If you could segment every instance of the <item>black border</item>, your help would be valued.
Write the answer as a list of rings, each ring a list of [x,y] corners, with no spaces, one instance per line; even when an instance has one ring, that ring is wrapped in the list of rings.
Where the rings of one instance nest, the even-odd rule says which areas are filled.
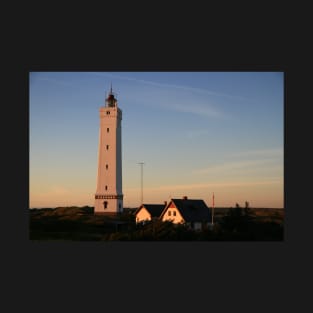
[[[299,210],[308,206],[297,194],[300,188],[303,193],[309,190],[295,180],[299,178],[299,168],[293,166],[299,163],[299,151],[295,151],[298,145],[299,131],[304,129],[302,122],[304,118],[296,108],[307,101],[304,97],[298,61],[278,38],[270,35],[270,29],[251,43],[248,36],[237,41],[231,36],[223,38],[224,32],[208,44],[200,45],[204,40],[202,36],[178,37],[165,36],[156,41],[152,37],[148,42],[143,38],[111,38],[112,34],[98,46],[93,44],[103,38],[92,37],[80,44],[67,44],[67,38],[62,38],[57,44],[49,45],[50,36],[43,41],[38,37],[30,43],[27,50],[12,65],[7,81],[12,82],[8,97],[11,106],[7,108],[12,119],[7,126],[8,136],[8,170],[8,203],[6,210],[9,215],[3,228],[10,238],[6,238],[7,272],[13,273],[9,282],[15,286],[11,291],[13,295],[28,299],[28,308],[40,311],[44,308],[59,311],[61,304],[63,309],[86,312],[96,306],[100,309],[145,309],[174,310],[188,309],[195,311],[201,309],[261,311],[280,311],[288,307],[290,297],[298,297],[293,289],[295,284],[302,285],[298,275],[310,272],[309,244],[307,234],[310,218],[303,219],[303,210],[299,216]],[[28,189],[29,141],[28,120],[29,116],[28,97],[28,71],[111,71],[136,71],[281,71],[285,72],[285,207],[286,213],[285,230],[286,236],[284,242],[233,242],[215,243],[177,242],[173,243],[73,242],[33,242],[28,240],[28,221],[26,211],[28,207]],[[137,302],[138,297],[142,297],[144,304]],[[78,33],[73,39],[79,39]],[[268,36],[267,42],[263,36]]]

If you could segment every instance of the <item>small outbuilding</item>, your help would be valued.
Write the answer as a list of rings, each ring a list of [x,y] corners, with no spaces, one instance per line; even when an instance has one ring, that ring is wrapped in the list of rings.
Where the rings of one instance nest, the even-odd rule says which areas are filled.
[[[165,204],[142,204],[135,213],[136,221],[136,223],[144,222],[153,220],[154,219],[159,219],[160,216],[165,207]]]

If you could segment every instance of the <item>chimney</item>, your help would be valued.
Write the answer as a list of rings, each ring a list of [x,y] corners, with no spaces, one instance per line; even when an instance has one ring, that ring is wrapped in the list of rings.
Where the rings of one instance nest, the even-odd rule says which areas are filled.
[[[166,206],[167,205],[167,201],[164,201],[164,205]]]
[[[183,196],[183,200],[187,200],[189,198],[187,196]]]

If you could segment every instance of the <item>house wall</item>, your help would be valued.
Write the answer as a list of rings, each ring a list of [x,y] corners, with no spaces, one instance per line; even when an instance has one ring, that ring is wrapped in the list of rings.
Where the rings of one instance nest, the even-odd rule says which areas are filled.
[[[136,221],[137,223],[143,221],[147,220],[151,220],[151,216],[149,212],[144,208],[142,208],[137,212],[136,217]]]
[[[203,224],[200,222],[190,222],[186,223],[189,228],[197,231],[200,230],[202,230]]]
[[[194,224],[193,229],[196,230],[201,230],[202,228],[202,223],[200,222],[194,222]]]
[[[168,207],[165,213],[162,218],[162,221],[172,221],[174,223],[183,223],[184,221],[184,220],[178,209],[175,206],[171,205]],[[175,211],[176,215],[175,217],[174,213]],[[170,211],[170,216],[169,214]]]

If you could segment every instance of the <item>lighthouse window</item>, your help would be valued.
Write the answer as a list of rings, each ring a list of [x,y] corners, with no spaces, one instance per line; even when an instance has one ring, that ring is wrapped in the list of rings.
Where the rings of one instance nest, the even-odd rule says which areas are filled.
[[[105,190],[109,189],[107,188],[109,187],[105,186]]]
[[[108,116],[110,113],[110,111],[105,112],[107,113]]]
[[[108,169],[108,164],[106,164],[106,169]]]
[[[109,133],[109,128],[107,128],[107,133]]]
[[[108,150],[109,149],[109,145],[106,145],[106,149]]]
[[[103,205],[104,203],[104,209],[107,209],[108,203],[107,201],[104,201]]]

